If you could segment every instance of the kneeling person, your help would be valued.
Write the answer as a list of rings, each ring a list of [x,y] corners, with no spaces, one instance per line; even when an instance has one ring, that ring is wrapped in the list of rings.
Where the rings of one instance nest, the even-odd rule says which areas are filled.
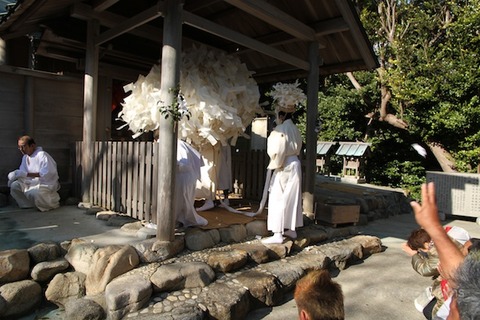
[[[55,160],[46,152],[40,146],[36,146],[34,139],[29,136],[23,136],[18,139],[18,149],[22,152],[23,156],[19,169],[13,171],[8,174],[8,184],[10,187],[10,193],[20,208],[31,208],[35,207],[42,211],[47,211],[59,207],[60,196],[57,191],[60,189],[59,179]]]

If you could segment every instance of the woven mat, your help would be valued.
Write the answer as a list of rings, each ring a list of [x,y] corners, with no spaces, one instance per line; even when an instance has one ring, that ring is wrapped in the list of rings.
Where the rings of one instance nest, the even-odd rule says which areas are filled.
[[[238,224],[246,224],[252,221],[257,220],[266,220],[267,216],[267,211],[265,208],[262,213],[257,216],[253,217],[249,217],[241,214],[231,212],[221,207],[216,207],[210,210],[199,212],[197,213],[208,220],[208,224],[205,226],[199,227],[206,230],[209,229],[215,229],[227,227],[231,225]],[[247,207],[240,208],[235,208],[236,210],[250,212],[256,212],[259,208],[255,208]]]

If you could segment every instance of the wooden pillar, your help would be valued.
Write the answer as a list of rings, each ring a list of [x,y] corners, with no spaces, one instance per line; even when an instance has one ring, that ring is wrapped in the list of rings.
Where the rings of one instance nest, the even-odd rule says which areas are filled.
[[[25,75],[24,78],[25,79],[24,86],[25,86],[24,91],[24,133],[29,135],[35,138],[36,134],[35,132],[34,119],[34,79],[32,75]]]
[[[315,166],[316,166],[317,134],[316,129],[318,110],[318,99],[319,77],[319,67],[320,63],[319,52],[319,43],[314,42],[309,45],[309,58],[310,68],[307,80],[307,118],[306,129],[307,133],[306,140],[306,145],[305,180],[303,198],[303,212],[309,217],[314,218],[314,201],[316,171]]]
[[[24,89],[24,134],[27,134],[35,138],[36,135],[34,123],[35,123],[34,118],[35,107],[34,106],[34,77],[31,75],[26,75],[24,84],[25,88]],[[29,36],[29,42],[28,65],[28,69],[35,70],[35,61],[34,40],[32,36]]]
[[[99,33],[99,24],[97,20],[89,20],[87,28],[86,53],[85,62],[84,89],[84,98],[83,103],[84,107],[83,118],[83,131],[82,170],[82,202],[89,204],[91,203],[91,197],[90,190],[93,174],[94,142],[96,138],[96,120],[97,98],[98,67],[99,53],[99,49],[94,40]]]
[[[177,124],[170,115],[167,119],[161,114],[159,125],[159,141],[158,176],[157,219],[157,239],[161,241],[173,241],[175,228],[175,204],[174,198],[175,182],[176,160],[177,136]],[[161,72],[161,82],[160,95],[163,106],[172,106],[176,98],[175,93],[180,81],[181,46],[182,28],[182,5],[180,0],[166,0],[164,10],[165,14],[164,19],[164,24]]]

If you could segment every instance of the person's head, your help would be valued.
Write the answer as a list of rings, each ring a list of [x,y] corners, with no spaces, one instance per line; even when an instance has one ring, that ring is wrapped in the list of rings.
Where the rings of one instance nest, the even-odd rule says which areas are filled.
[[[22,153],[23,154],[30,155],[28,156],[32,155],[35,150],[36,146],[34,139],[32,137],[25,135],[18,138],[18,148]]]
[[[298,308],[299,314],[299,319],[304,320],[344,320],[344,306],[342,289],[340,285],[332,280],[327,270],[315,270],[311,271],[297,282],[294,294],[294,298]]]
[[[421,228],[412,231],[407,241],[407,245],[413,250],[417,250],[415,251],[422,250],[428,250],[430,242],[431,242],[431,238],[425,230]]]
[[[470,239],[466,241],[462,249],[462,253],[465,255],[473,251],[479,251],[480,249],[480,239],[478,238],[470,238]]]
[[[451,320],[456,319],[469,320],[478,319],[480,307],[480,250],[471,250],[457,270],[453,279],[453,286],[455,294],[452,300],[450,315],[447,319]]]

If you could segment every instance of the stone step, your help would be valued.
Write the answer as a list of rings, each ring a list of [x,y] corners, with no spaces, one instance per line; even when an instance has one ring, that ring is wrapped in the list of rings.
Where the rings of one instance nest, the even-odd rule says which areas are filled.
[[[42,319],[70,318],[81,314],[83,318],[134,319],[177,319],[180,314],[182,319],[242,319],[253,309],[278,304],[285,294],[293,290],[296,283],[308,270],[333,267],[343,269],[351,262],[381,251],[381,241],[376,237],[357,235],[357,227],[332,228],[311,224],[297,230],[298,239],[285,241],[281,244],[264,245],[259,239],[252,237],[236,243],[219,243],[211,248],[195,251],[184,247],[188,233],[178,234],[174,243],[146,239],[133,247],[126,245],[109,246],[102,248],[74,239],[69,243],[65,257],[73,268],[50,276],[48,281],[44,280],[39,284],[48,288],[44,297],[37,297],[36,301],[45,299],[59,306],[51,315],[43,315]],[[42,258],[55,260],[61,259],[60,248],[52,248],[52,244],[43,244],[27,250],[36,257],[36,274],[41,274]],[[0,316],[12,317],[27,311],[14,304],[15,294],[5,295],[0,289],[0,294],[6,302],[4,308],[0,310]],[[15,292],[15,284],[21,286],[18,292],[22,292],[24,279],[9,280],[9,292]],[[11,250],[0,252],[0,258],[10,262]],[[53,255],[42,254],[41,250],[58,253]],[[208,231],[196,232],[207,235]],[[24,265],[30,263],[19,261]]]

